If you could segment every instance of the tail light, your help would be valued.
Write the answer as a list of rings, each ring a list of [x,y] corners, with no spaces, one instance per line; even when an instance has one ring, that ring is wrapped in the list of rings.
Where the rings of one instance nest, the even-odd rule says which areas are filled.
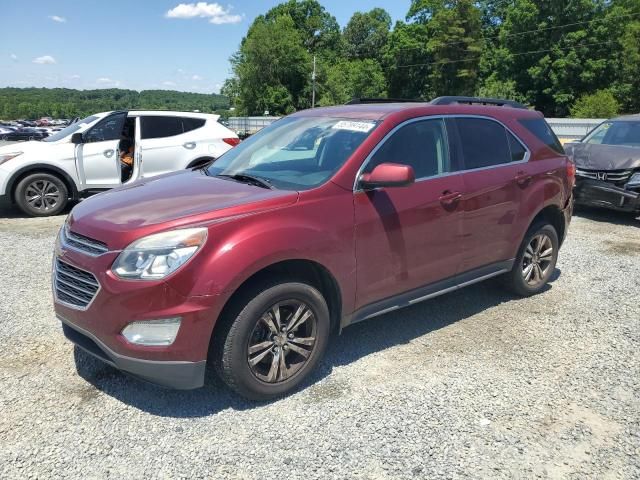
[[[567,169],[567,176],[569,184],[572,189],[575,184],[576,168],[576,167],[574,162],[570,160],[567,160],[566,171]]]
[[[229,138],[225,138],[221,139],[227,144],[233,147],[237,146],[240,142],[240,139],[236,137],[231,137]]]

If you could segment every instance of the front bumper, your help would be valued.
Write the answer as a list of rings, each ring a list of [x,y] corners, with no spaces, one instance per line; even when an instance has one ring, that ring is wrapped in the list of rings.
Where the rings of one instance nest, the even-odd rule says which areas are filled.
[[[640,211],[640,193],[622,188],[616,186],[607,182],[589,179],[582,179],[578,178],[574,190],[575,202],[579,205],[595,206],[602,207],[625,212],[633,212]]]
[[[57,242],[53,263],[60,261],[92,275],[99,286],[90,302],[82,308],[70,304],[58,296],[57,268],[53,269],[52,281],[55,313],[62,322],[65,334],[68,339],[94,356],[119,369],[154,383],[180,389],[198,388],[203,385],[205,368],[213,328],[220,312],[220,299],[217,295],[185,297],[165,281],[131,281],[118,279],[109,269],[119,252],[110,252],[93,257],[64,246]],[[144,346],[130,343],[120,332],[132,322],[181,317],[181,325],[174,342],[167,346]]]
[[[196,362],[182,361],[156,361],[134,358],[118,354],[109,348],[96,336],[59,316],[65,337],[86,352],[104,362],[118,369],[150,382],[166,387],[178,389],[195,389],[203,386],[206,366],[206,360]]]
[[[10,207],[13,204],[9,195],[0,195],[0,208]]]

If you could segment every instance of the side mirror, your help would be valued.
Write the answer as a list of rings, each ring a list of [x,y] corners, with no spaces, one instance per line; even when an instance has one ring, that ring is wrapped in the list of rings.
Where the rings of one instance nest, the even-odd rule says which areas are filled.
[[[415,173],[411,166],[392,163],[382,163],[374,168],[372,172],[362,174],[359,179],[359,185],[365,190],[373,189],[383,187],[401,187],[410,185],[415,182]]]
[[[78,145],[83,143],[83,137],[82,133],[73,133],[71,137],[71,143]]]

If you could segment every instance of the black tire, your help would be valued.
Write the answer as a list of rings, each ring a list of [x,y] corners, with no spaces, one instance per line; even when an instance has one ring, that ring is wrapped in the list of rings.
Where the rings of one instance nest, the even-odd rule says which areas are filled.
[[[217,330],[214,334],[210,357],[220,376],[229,387],[239,394],[252,400],[267,400],[276,398],[292,391],[301,384],[317,364],[324,353],[330,334],[330,316],[326,301],[317,289],[305,283],[294,281],[283,283],[266,283],[248,290],[233,303],[237,306],[229,309],[226,317],[221,318],[223,328]],[[273,334],[263,321],[263,317],[274,319],[271,308],[280,304],[279,311],[286,313],[287,308],[295,309],[295,302],[305,305],[312,315],[304,323],[304,328],[309,328],[312,317],[315,327],[313,335],[305,334],[306,338],[295,337],[299,330],[294,329],[288,334],[284,330],[281,336]],[[300,345],[292,342],[314,338],[315,341],[306,360],[292,348],[300,349]],[[265,377],[270,376],[275,364],[276,376],[283,372],[283,377],[269,381],[259,377],[259,369],[264,369]],[[259,350],[250,357],[250,344],[256,346],[266,343],[273,342],[264,350]],[[275,350],[281,351],[285,365],[282,371],[276,356]],[[256,365],[250,367],[249,361],[261,356],[265,357]],[[280,318],[282,325],[290,323],[295,313],[287,318]],[[270,338],[256,338],[256,334],[265,331]],[[304,317],[308,312],[304,309],[298,318]],[[294,340],[287,340],[287,335],[293,336]],[[284,337],[285,344],[275,342],[282,342]],[[295,328],[303,328],[302,324]]]
[[[30,216],[41,217],[57,215],[61,213],[67,205],[69,200],[69,193],[67,187],[60,177],[49,173],[34,173],[28,175],[19,182],[15,190],[14,201],[25,214]]]
[[[535,295],[544,289],[553,273],[557,262],[559,247],[559,241],[557,232],[551,224],[541,222],[533,225],[529,228],[520,247],[512,270],[504,276],[505,284],[515,294],[525,297]],[[546,239],[540,251],[536,252],[536,239],[542,237]],[[549,243],[552,251],[547,260],[541,255],[548,251]],[[527,280],[529,266],[532,266],[531,270],[533,277]],[[539,269],[534,268],[537,263]]]

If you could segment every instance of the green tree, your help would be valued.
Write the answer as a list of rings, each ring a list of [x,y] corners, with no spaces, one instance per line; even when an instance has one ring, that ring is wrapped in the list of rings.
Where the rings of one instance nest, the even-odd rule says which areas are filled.
[[[331,67],[327,74],[327,79],[324,85],[320,105],[336,105],[343,104],[354,98],[384,98],[386,94],[386,81],[381,66],[376,60],[370,59],[362,60],[345,60]]]
[[[425,24],[397,22],[383,51],[382,63],[387,81],[387,89],[390,97],[411,99],[426,98],[430,95],[428,78],[432,70],[430,62],[433,62],[433,54],[427,50],[428,32]]]
[[[391,26],[391,18],[388,12],[381,8],[375,8],[370,11],[365,13],[356,11],[349,21],[343,32],[346,54],[349,59],[381,59],[382,52],[387,42]]]
[[[428,96],[453,95],[471,95],[476,89],[481,55],[484,43],[482,33],[482,13],[473,0],[413,0],[407,18],[412,21],[426,25],[428,38],[426,46],[432,60],[428,77]]]
[[[570,110],[572,118],[610,118],[618,115],[620,109],[620,105],[611,91],[607,90],[600,90],[592,94],[584,95],[577,100]]]
[[[618,36],[603,21],[608,2],[604,0],[576,0],[571,2],[520,0],[515,0],[507,10],[507,14],[500,32],[500,40],[503,56],[496,61],[503,65],[501,80],[511,79],[516,82],[517,90],[523,93],[529,101],[548,116],[564,116],[578,97],[609,86],[616,75],[610,57],[612,39]]]
[[[266,110],[273,114],[284,114],[309,106],[310,100],[304,93],[310,78],[312,61],[292,18],[288,14],[269,18],[258,17],[250,28],[247,36],[243,39],[239,52],[232,58],[233,70],[238,80],[239,94],[238,101],[242,112],[250,115],[261,114]]]
[[[281,16],[289,16],[293,21],[295,29],[299,32],[302,43],[307,50],[313,54],[315,53],[327,58],[335,58],[341,49],[341,37],[339,25],[335,17],[328,13],[324,7],[316,0],[290,0],[269,10],[265,15],[266,21],[272,21]]]

